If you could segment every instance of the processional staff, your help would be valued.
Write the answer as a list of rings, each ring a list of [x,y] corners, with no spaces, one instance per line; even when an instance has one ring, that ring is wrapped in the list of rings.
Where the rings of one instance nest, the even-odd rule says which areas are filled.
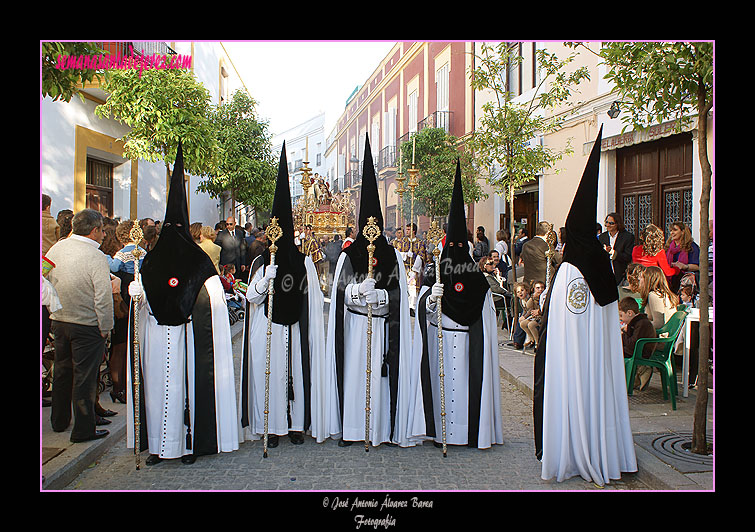
[[[133,377],[134,381],[133,400],[134,422],[134,435],[135,439],[134,448],[136,469],[140,470],[140,453],[141,449],[140,434],[140,361],[139,324],[139,304],[141,296],[134,296],[132,304],[133,310]],[[134,281],[140,284],[139,261],[142,251],[139,245],[143,238],[143,232],[138,220],[134,220],[132,228],[129,234],[131,239],[135,246],[131,253],[134,261]]]
[[[267,458],[268,439],[269,399],[270,363],[271,349],[272,323],[274,286],[274,279],[270,279],[268,287],[268,301],[266,349],[265,393],[264,422],[263,453],[263,457]],[[273,217],[266,231],[266,235],[270,242],[270,266],[275,266],[275,255],[277,251],[277,246],[275,243],[283,234],[282,230],[278,224],[278,217]]]
[[[367,302],[367,332],[366,355],[366,386],[365,393],[366,397],[365,416],[365,451],[369,452],[370,430],[370,405],[371,401],[370,397],[372,356],[371,355],[372,325],[372,304]],[[368,255],[368,266],[367,279],[373,279],[373,256],[375,249],[374,241],[380,236],[381,231],[376,222],[375,217],[369,217],[366,225],[363,230],[363,234],[369,243],[367,247]]]
[[[438,340],[439,378],[440,388],[440,397],[442,432],[442,446],[443,456],[447,457],[446,424],[444,373],[443,335],[442,322],[442,310],[441,299],[437,299],[436,305]],[[442,230],[438,227],[438,223],[434,219],[427,234],[427,238],[428,242],[434,245],[433,254],[435,265],[435,270],[436,282],[440,284],[440,244],[444,234]]]

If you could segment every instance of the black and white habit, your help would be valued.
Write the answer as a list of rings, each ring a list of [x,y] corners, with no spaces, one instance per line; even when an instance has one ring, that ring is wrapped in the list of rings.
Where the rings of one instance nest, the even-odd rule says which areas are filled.
[[[453,193],[451,201],[446,239],[440,257],[440,287],[435,281],[435,267],[427,269],[428,274],[418,296],[413,345],[413,357],[419,360],[425,429],[424,434],[438,443],[442,442],[441,402],[437,310],[437,296],[441,294],[446,432],[447,444],[484,448],[503,443],[496,315],[489,284],[469,253],[460,168],[457,162]]]
[[[293,443],[302,443],[301,433],[310,433],[319,443],[327,438],[325,400],[323,396],[325,335],[323,309],[324,300],[313,261],[310,257],[300,252],[294,242],[294,227],[284,142],[281,153],[276,187],[271,214],[282,230],[282,237],[276,241],[275,267],[270,267],[271,257],[269,247],[252,262],[246,295],[247,301],[242,353],[239,407],[242,436],[246,441],[263,438],[267,356],[268,295],[269,281],[273,279],[273,307],[271,329],[268,435],[281,436],[291,433]]]
[[[370,443],[375,446],[388,442],[404,447],[419,443],[413,436],[413,423],[422,421],[418,407],[418,370],[411,367],[411,331],[406,274],[400,253],[388,243],[383,233],[384,225],[369,142],[366,137],[360,205],[358,237],[340,255],[335,269],[330,303],[326,349],[329,386],[329,435],[341,439],[340,444],[365,440],[367,301],[372,300],[371,376],[370,385]],[[381,233],[374,243],[373,273],[374,281],[368,280],[368,243],[362,232],[370,217],[375,217]]]
[[[608,257],[595,234],[598,175],[602,127],[588,160],[565,224],[567,246],[546,298],[535,362],[534,381],[534,413],[536,457],[542,461],[541,477],[545,480],[555,479],[559,482],[577,475],[600,486],[620,477],[622,472],[636,472],[637,466],[629,417],[625,373],[617,305],[618,295],[615,279]]]
[[[171,178],[165,217],[160,236],[154,248],[145,256],[140,274],[141,284],[135,281],[129,286],[142,294],[139,298],[140,394],[140,450],[149,449],[150,457],[146,463],[156,463],[160,459],[186,457],[190,462],[197,456],[237,450],[239,445],[238,421],[230,327],[223,287],[214,265],[207,255],[194,241],[189,232],[188,208],[185,189],[182,146],[180,142]],[[129,320],[127,410],[127,447],[135,446],[133,399],[133,308]]]

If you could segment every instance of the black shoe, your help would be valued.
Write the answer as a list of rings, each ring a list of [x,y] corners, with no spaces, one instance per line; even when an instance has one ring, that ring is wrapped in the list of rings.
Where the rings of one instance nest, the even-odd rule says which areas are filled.
[[[111,424],[111,420],[105,418],[100,416],[101,415],[97,415],[96,418],[96,426],[101,426],[109,424]]]
[[[101,409],[96,409],[96,414],[101,417],[111,417],[116,415],[119,413],[109,409],[105,409],[103,408]]]
[[[126,404],[126,395],[125,391],[115,392],[110,392],[111,399],[113,403],[119,402],[123,404]]]
[[[160,456],[154,454],[150,454],[146,461],[145,460],[146,465],[151,466],[161,462],[163,459],[159,457]]]
[[[304,439],[302,433],[297,431],[293,431],[288,433],[291,443],[295,445],[299,445],[304,443]]]
[[[279,442],[279,436],[277,435],[268,434],[268,443],[267,447],[270,448],[275,448],[278,446]]]
[[[69,440],[73,443],[77,443],[95,440],[103,438],[109,434],[108,430],[103,429],[101,430],[95,430],[94,434],[88,437],[77,439],[72,438]]]
[[[50,399],[47,399],[43,397],[42,400],[42,406],[44,407],[48,407],[52,404]]]
[[[339,439],[338,444],[339,447],[346,447],[350,446],[355,442],[351,441],[346,441],[342,439]]]
[[[440,442],[433,441],[433,445],[437,448],[442,448],[443,446],[444,445]]]
[[[181,462],[184,464],[191,464],[195,463],[197,457],[193,454],[189,455],[185,455],[181,457]]]

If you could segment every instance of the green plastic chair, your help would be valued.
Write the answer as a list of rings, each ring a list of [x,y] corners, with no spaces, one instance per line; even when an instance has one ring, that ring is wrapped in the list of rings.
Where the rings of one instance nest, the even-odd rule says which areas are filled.
[[[687,311],[681,310],[675,312],[661,329],[657,329],[658,338],[639,339],[635,345],[632,357],[624,359],[627,382],[627,395],[633,395],[633,386],[638,366],[643,365],[658,368],[661,375],[663,395],[664,400],[671,396],[672,409],[676,411],[676,396],[678,392],[677,386],[673,353],[673,348],[685,322]],[[642,358],[643,347],[649,343],[657,343],[656,348],[648,359]],[[664,333],[668,333],[668,337],[659,337]]]

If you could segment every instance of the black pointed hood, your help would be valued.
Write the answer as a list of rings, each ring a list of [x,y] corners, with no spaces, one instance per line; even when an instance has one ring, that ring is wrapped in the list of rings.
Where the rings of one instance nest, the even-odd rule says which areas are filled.
[[[140,273],[146,296],[153,314],[160,325],[178,325],[188,322],[199,292],[206,280],[217,273],[212,261],[193,239],[189,231],[188,206],[184,181],[184,169],[182,145],[179,140],[179,144],[170,183],[165,216],[159,238],[154,248],[146,254]]]
[[[440,256],[440,278],[444,288],[442,303],[443,313],[461,325],[470,325],[481,317],[484,300],[490,285],[469,253],[468,239],[461,176],[460,163],[458,158],[452,196],[450,204],[446,240]]]
[[[390,290],[398,286],[399,281],[396,257],[394,248],[389,245],[384,235],[384,223],[373,161],[368,137],[366,134],[360,201],[358,227],[358,233],[353,243],[344,251],[350,258],[355,276],[360,277],[366,276],[368,255],[367,248],[368,242],[363,234],[363,229],[367,224],[369,217],[374,217],[381,231],[380,235],[374,243],[376,247],[373,256],[373,275],[376,281],[376,288],[386,289]]]
[[[278,324],[287,325],[295,323],[300,319],[302,306],[302,302],[307,285],[306,278],[305,256],[297,247],[294,242],[294,227],[287,160],[284,141],[281,152],[276,185],[270,218],[276,217],[283,234],[275,243],[277,247],[275,261],[278,266],[277,273],[274,283],[273,310],[272,321]],[[265,265],[270,264],[270,251],[268,247],[263,254]]]
[[[566,239],[567,244],[564,249],[563,260],[576,266],[583,275],[595,300],[601,307],[619,299],[614,274],[610,264],[610,260],[596,236],[597,198],[602,131],[602,125],[589,157],[565,223]]]

